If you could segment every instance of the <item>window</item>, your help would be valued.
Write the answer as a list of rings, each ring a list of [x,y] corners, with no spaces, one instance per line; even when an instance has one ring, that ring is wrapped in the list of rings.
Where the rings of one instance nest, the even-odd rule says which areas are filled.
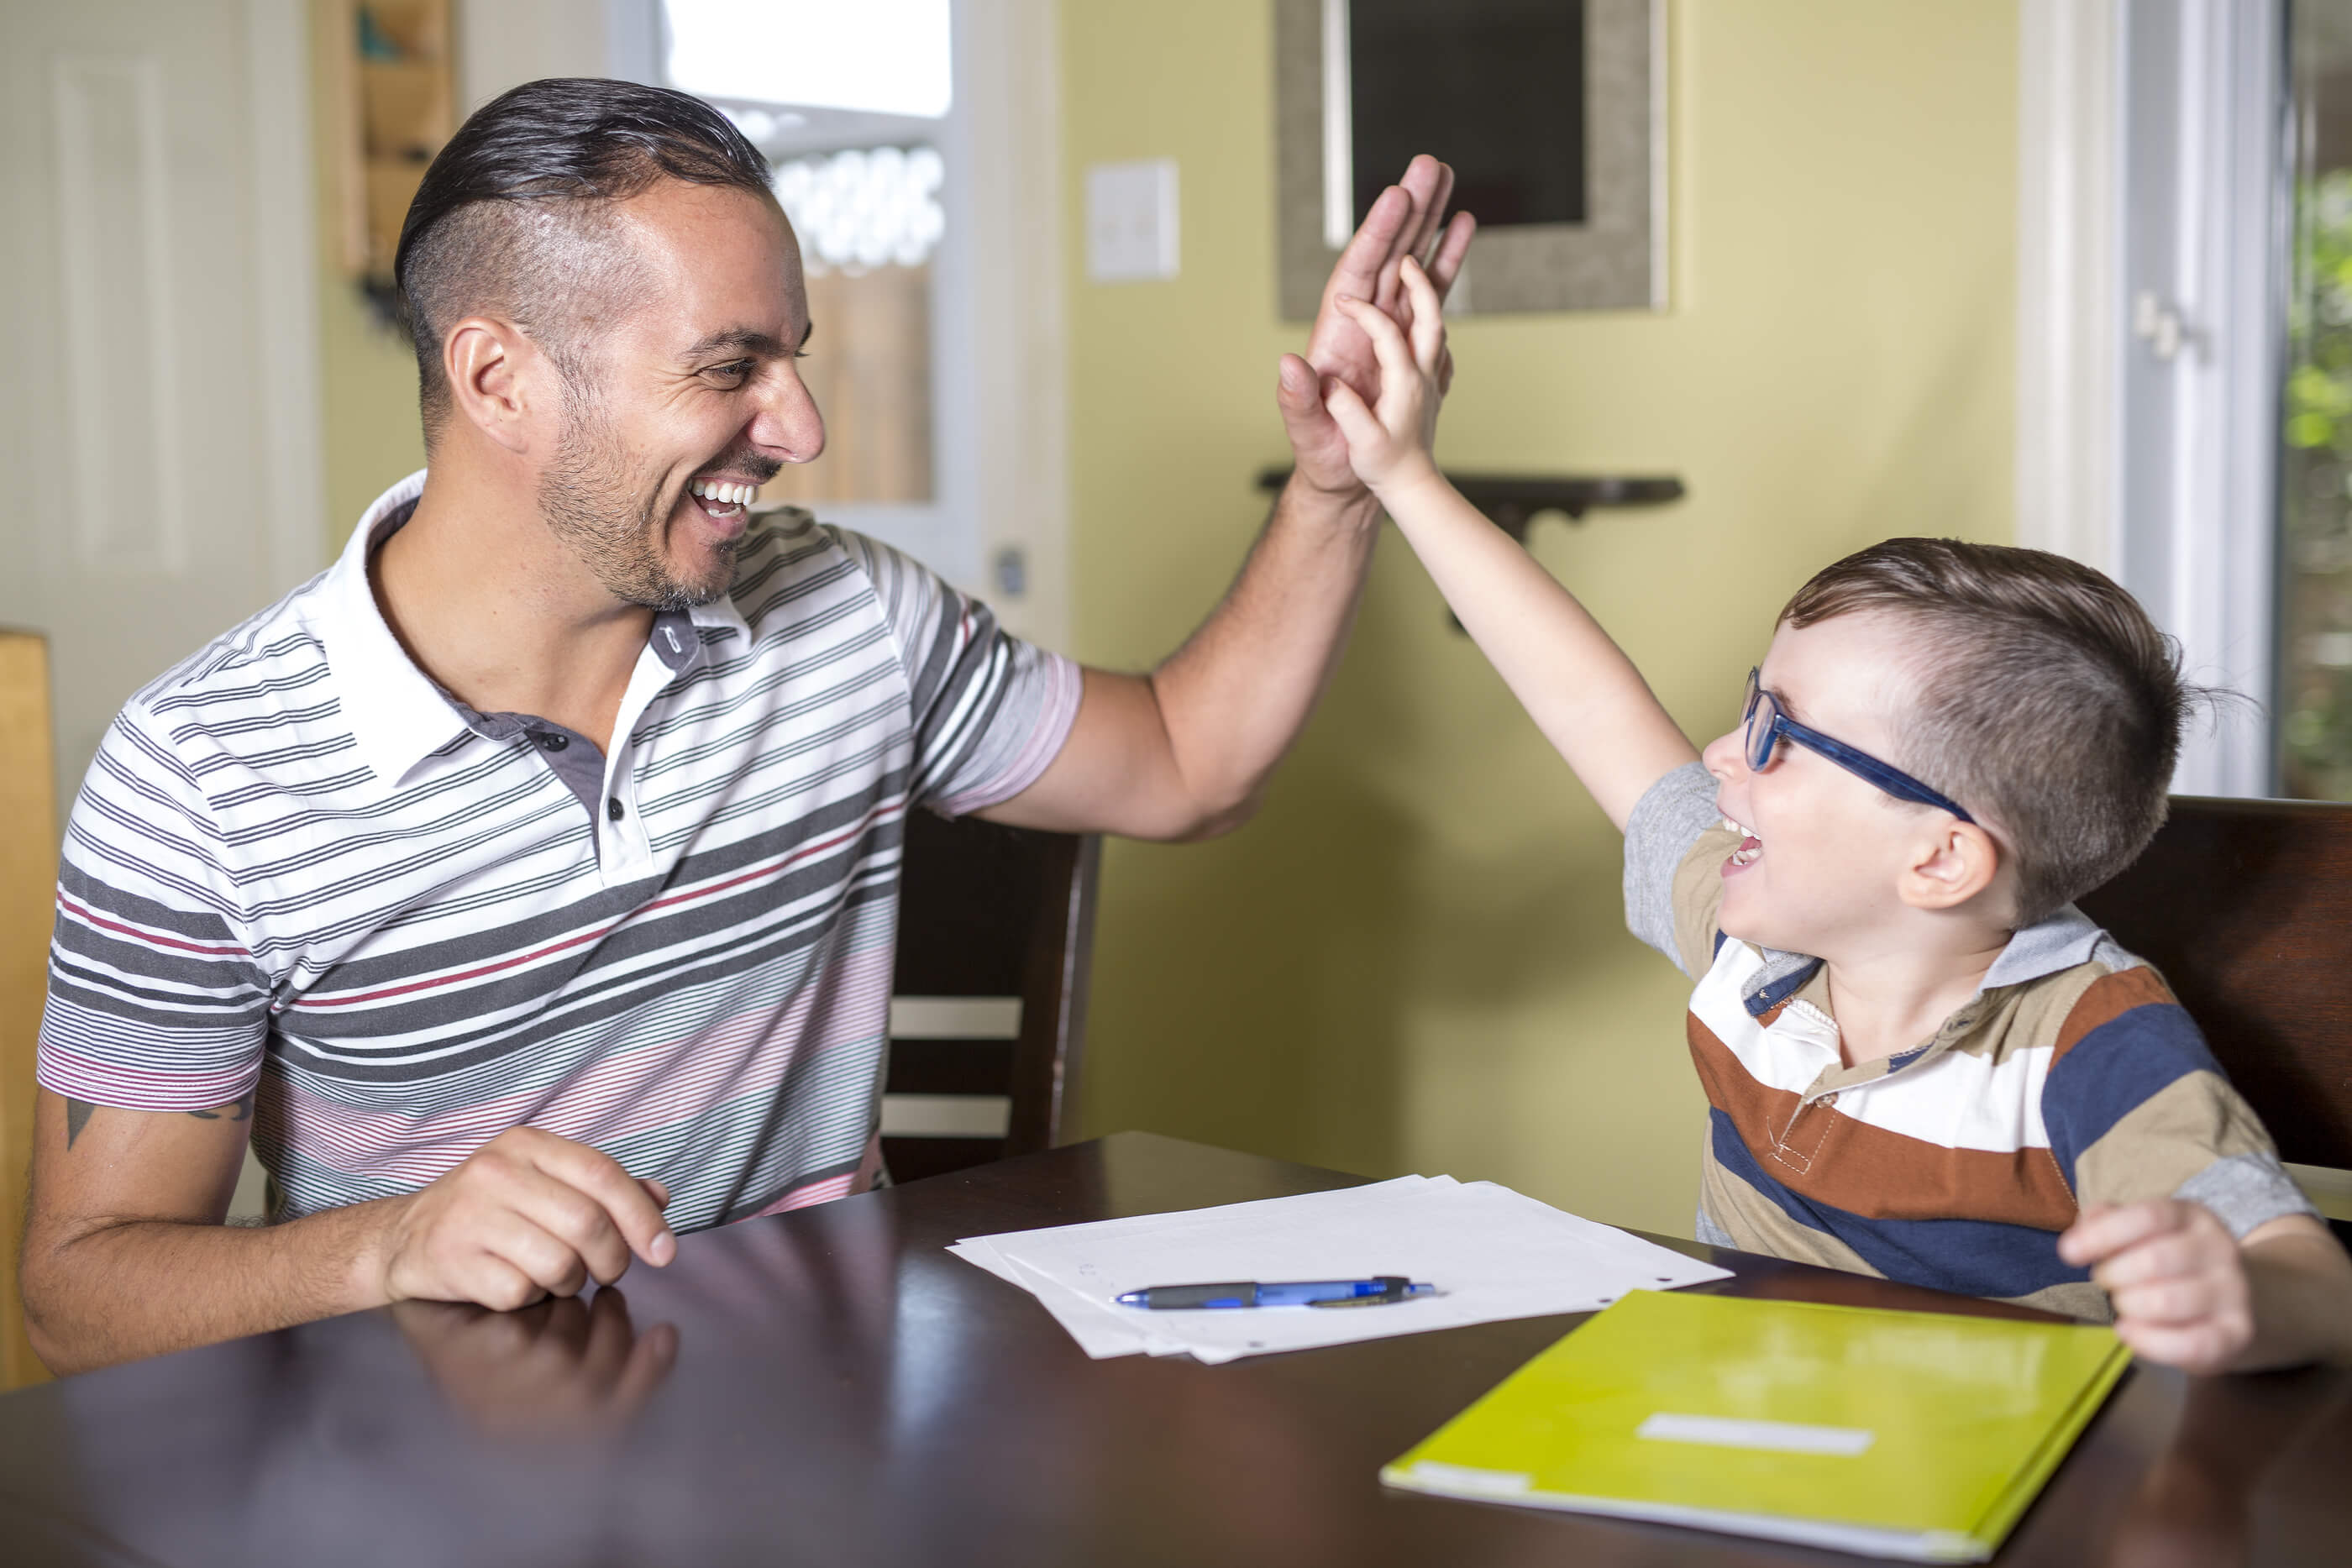
[[[827,451],[812,464],[788,466],[762,489],[763,497],[822,507],[827,515],[928,554],[912,523],[942,501],[940,437],[935,387],[943,291],[951,291],[945,150],[954,101],[950,0],[665,0],[667,79],[717,104],[771,161],[775,192],[801,242],[814,335],[801,371],[827,422]]]

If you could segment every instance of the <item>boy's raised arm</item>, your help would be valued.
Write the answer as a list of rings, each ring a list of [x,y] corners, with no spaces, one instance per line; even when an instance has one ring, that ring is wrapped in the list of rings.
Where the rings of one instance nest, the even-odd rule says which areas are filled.
[[[1435,291],[1421,268],[1408,256],[1402,268],[1412,308],[1412,340],[1386,313],[1360,300],[1343,298],[1339,305],[1365,328],[1380,358],[1379,402],[1370,407],[1343,382],[1332,384],[1326,402],[1348,440],[1351,465],[1399,526],[1463,624],[1547,737],[1621,831],[1633,808],[1656,779],[1699,755],[1658,702],[1633,664],[1573,596],[1519,546],[1464,499],[1438,472],[1432,451],[1445,332]]]

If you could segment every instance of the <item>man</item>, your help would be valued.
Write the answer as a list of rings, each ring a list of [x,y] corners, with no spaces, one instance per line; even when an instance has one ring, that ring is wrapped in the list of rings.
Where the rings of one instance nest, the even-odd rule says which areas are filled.
[[[824,430],[793,364],[811,339],[797,248],[753,149],[709,107],[678,94],[614,81],[540,81],[478,110],[433,163],[404,224],[396,272],[417,342],[428,466],[372,507],[336,566],[141,692],[110,731],[74,810],[61,874],[22,1282],[36,1349],[64,1372],[404,1299],[514,1307],[674,1257],[676,1233],[859,1191],[873,1182],[901,821],[916,806],[1035,827],[1177,840],[1221,833],[1246,818],[1330,674],[1354,612],[1379,518],[1321,402],[1328,377],[1376,390],[1370,344],[1333,300],[1360,295],[1401,313],[1397,266],[1412,251],[1450,282],[1471,237],[1466,216],[1440,230],[1451,172],[1424,158],[1380,199],[1336,270],[1305,359],[1285,356],[1277,395],[1298,467],[1234,590],[1191,641],[1149,677],[1084,670],[1003,634],[985,609],[883,546],[744,502],[780,465],[817,456]],[[248,1135],[272,1178],[271,1226],[222,1223]]]

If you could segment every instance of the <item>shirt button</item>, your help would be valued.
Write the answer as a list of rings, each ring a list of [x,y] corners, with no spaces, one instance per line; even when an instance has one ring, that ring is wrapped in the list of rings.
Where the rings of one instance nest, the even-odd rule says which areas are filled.
[[[542,733],[537,737],[539,745],[545,750],[551,753],[561,751],[568,747],[568,737],[556,733]]]
[[[623,804],[617,797],[610,797],[607,801],[607,813],[609,820],[617,822],[623,819],[625,810]]]
[[[1833,1107],[1837,1103],[1839,1097],[1837,1093],[1833,1092],[1825,1095],[1821,1099],[1820,1103],[1825,1107]]]

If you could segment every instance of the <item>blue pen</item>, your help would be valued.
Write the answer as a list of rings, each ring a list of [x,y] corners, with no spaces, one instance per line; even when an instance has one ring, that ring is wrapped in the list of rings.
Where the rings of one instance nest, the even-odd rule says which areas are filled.
[[[1434,1284],[1415,1282],[1400,1276],[1381,1276],[1364,1280],[1271,1282],[1242,1281],[1155,1286],[1123,1293],[1115,1298],[1120,1305],[1154,1310],[1232,1309],[1294,1305],[1325,1307],[1387,1304],[1438,1293]]]

